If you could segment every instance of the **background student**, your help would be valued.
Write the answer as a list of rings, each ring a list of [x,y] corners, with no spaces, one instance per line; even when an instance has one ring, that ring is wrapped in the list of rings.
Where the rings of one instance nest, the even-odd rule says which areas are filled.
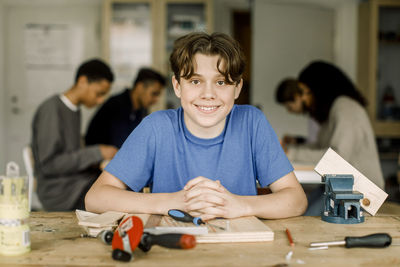
[[[365,109],[366,101],[348,77],[337,67],[327,62],[315,61],[306,66],[300,73],[298,81],[288,80],[283,81],[278,87],[276,97],[278,102],[284,104],[288,111],[296,113],[307,113],[321,125],[318,133],[316,142],[311,144],[291,144],[283,142],[283,146],[290,161],[316,165],[326,151],[330,147],[383,190],[384,184],[374,133],[369,119]],[[323,190],[320,189],[318,201],[310,201],[310,210],[314,202],[320,206],[316,209],[323,208],[321,203]]]
[[[253,215],[264,218],[279,218],[300,215],[306,210],[307,202],[304,192],[294,175],[292,166],[286,157],[272,128],[261,111],[254,107],[234,105],[234,100],[239,96],[243,81],[242,76],[245,65],[243,53],[238,43],[225,34],[192,33],[176,40],[170,60],[173,73],[172,82],[176,96],[181,99],[181,107],[175,110],[167,110],[155,112],[146,117],[133,132],[88,192],[85,201],[87,209],[94,212],[103,212],[107,210],[117,210],[135,213],[167,214],[167,210],[175,208],[184,210],[205,220],[220,217],[231,218],[249,215]],[[269,186],[273,194],[257,195],[256,181],[264,187]],[[152,194],[144,194],[137,191],[152,180]],[[134,192],[125,190],[128,186]]]
[[[166,82],[164,77],[160,73],[148,68],[140,69],[131,89],[127,89],[121,93],[110,98],[102,105],[90,122],[85,139],[87,145],[98,144],[109,144],[120,148],[126,139],[148,113],[148,108],[157,102],[162,90],[165,86]]]
[[[279,94],[279,98],[286,99],[288,100],[282,103],[290,113],[299,114],[306,114],[305,109],[301,101],[295,101],[296,98],[300,98],[302,93],[300,88],[301,84],[299,84],[298,80],[294,78],[287,78],[282,81],[278,87],[277,94]],[[285,134],[282,138],[281,142],[286,149],[286,145],[313,143],[317,142],[317,135],[320,127],[318,123],[310,116],[307,121],[307,127],[308,131],[307,136],[293,135],[289,135]]]
[[[287,146],[287,156],[291,161],[300,162],[305,161],[316,163],[320,160],[328,147],[331,147],[347,161],[382,189],[384,186],[384,182],[378,155],[374,133],[369,119],[365,109],[366,101],[347,76],[339,69],[335,66],[329,63],[321,61],[315,61],[306,66],[300,73],[297,84],[299,91],[291,96],[283,94],[285,87],[290,85],[287,83],[283,83],[278,87],[277,94],[277,101],[285,105],[289,111],[300,113],[307,113],[320,124],[321,127],[319,131],[317,141],[311,145]]]
[[[110,68],[102,60],[94,59],[85,62],[78,68],[74,84],[64,93],[50,97],[39,106],[34,116],[32,124],[32,140],[31,144],[35,162],[35,174],[38,180],[38,196],[45,209],[51,211],[60,211],[84,208],[84,197],[87,191],[99,174],[99,170],[94,167],[104,159],[109,160],[114,156],[117,150],[115,146],[105,145],[96,145],[85,147],[80,146],[82,142],[80,133],[81,121],[80,105],[90,108],[102,103],[113,81],[113,74]]]

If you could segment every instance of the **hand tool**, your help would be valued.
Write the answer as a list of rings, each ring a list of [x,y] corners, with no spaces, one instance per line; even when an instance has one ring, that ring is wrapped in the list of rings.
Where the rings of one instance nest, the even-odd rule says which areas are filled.
[[[344,237],[346,238],[342,241],[318,242],[311,243],[309,247],[322,247],[338,245],[345,245],[346,248],[360,247],[381,248],[386,247],[390,245],[392,241],[392,239],[390,235],[386,233],[376,233],[378,234],[374,234],[363,236],[358,237],[352,236]]]
[[[207,227],[200,227],[194,226],[190,227],[186,226],[177,226],[173,227],[169,226],[160,226],[160,224],[163,218],[163,215],[161,215],[151,214],[149,218],[147,220],[144,226],[144,232],[146,233],[158,235],[163,234],[170,234],[175,233],[182,234],[197,235],[201,235],[208,234],[208,230]],[[165,217],[165,222],[170,225],[171,224],[167,221],[171,221],[175,219],[169,217]]]
[[[196,243],[196,239],[193,235],[172,233],[170,234],[164,234],[156,235],[144,232],[141,241],[139,244],[139,248],[143,251],[146,252],[150,250],[153,245],[157,245],[169,248],[184,249],[189,249],[195,247]]]
[[[330,223],[347,224],[355,224],[364,222],[364,217],[360,209],[361,205],[359,199],[363,199],[364,195],[357,191],[353,191],[354,180],[354,176],[350,174],[326,174],[322,176],[322,180],[325,184],[324,203],[324,210],[321,216],[322,220]]]
[[[104,230],[100,232],[97,236],[97,238],[104,242],[105,244],[110,245],[111,245],[114,233],[110,230]]]
[[[225,230],[225,228],[223,227],[208,223],[204,222],[200,217],[194,217],[188,213],[184,211],[177,209],[171,209],[168,211],[168,215],[175,219],[175,220],[183,222],[191,222],[198,226],[202,224],[207,224],[213,227],[217,228],[221,230]]]
[[[135,216],[130,216],[123,220],[113,234],[112,243],[111,242],[113,252],[112,253],[112,259],[120,261],[130,261],[132,258],[132,254],[134,250],[140,242],[143,231],[143,224],[140,218]]]
[[[194,235],[182,234],[167,234],[155,235],[143,232],[143,224],[140,218],[136,216],[130,216],[122,221],[113,235],[111,244],[113,249],[112,256],[113,259],[121,261],[131,261],[133,251],[138,247],[145,252],[149,251],[153,245],[158,245],[169,248],[187,249],[192,248],[196,245],[196,241]],[[107,244],[109,244],[109,238],[110,232],[104,233],[99,237]]]

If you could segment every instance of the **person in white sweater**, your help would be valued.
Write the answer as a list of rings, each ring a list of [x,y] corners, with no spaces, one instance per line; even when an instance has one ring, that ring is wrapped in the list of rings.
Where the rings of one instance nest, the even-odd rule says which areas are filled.
[[[300,72],[298,79],[287,79],[280,83],[277,90],[276,97],[277,101],[283,104],[292,113],[308,113],[320,126],[316,142],[308,144],[298,144],[292,139],[284,137],[282,144],[290,161],[295,162],[316,165],[326,151],[330,147],[380,188],[384,189],[384,180],[379,160],[376,142],[373,130],[365,108],[367,102],[348,77],[338,67],[323,61],[313,61]]]

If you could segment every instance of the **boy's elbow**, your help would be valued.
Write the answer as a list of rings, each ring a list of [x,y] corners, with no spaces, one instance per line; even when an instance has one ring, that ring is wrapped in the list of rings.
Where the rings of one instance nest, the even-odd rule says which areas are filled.
[[[304,192],[303,193],[301,199],[299,203],[298,216],[303,215],[306,211],[308,207],[308,201],[306,196]]]
[[[308,205],[308,201],[306,195],[302,189],[298,194],[298,196],[295,202],[295,203],[296,210],[295,211],[296,215],[294,216],[299,216],[304,214],[307,209]]]
[[[95,194],[92,186],[86,194],[84,199],[85,207],[86,211],[92,212],[96,212],[96,208],[94,204],[95,202]]]

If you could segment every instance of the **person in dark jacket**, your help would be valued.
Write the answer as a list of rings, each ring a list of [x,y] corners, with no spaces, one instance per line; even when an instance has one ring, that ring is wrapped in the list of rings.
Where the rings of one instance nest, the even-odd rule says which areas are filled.
[[[120,148],[129,135],[148,113],[148,108],[157,102],[162,91],[166,83],[165,78],[159,73],[151,69],[145,68],[141,68],[133,84],[132,89],[127,89],[121,93],[111,97],[100,108],[94,116],[91,121],[88,128],[85,139],[87,145],[100,144],[109,144]]]

